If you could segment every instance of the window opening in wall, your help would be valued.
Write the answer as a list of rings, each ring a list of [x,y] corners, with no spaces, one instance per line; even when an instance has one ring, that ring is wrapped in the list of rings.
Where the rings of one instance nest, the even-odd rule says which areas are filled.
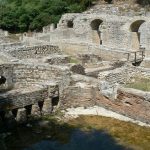
[[[105,0],[105,2],[108,2],[106,3],[110,4],[114,1],[112,0]]]
[[[67,24],[68,29],[69,28],[73,28],[73,21],[68,21]]]
[[[52,106],[57,106],[59,102],[59,97],[57,96],[58,97],[53,97],[52,100]]]
[[[29,106],[25,106],[27,116],[30,115],[31,115],[31,113],[32,105],[27,105]]]
[[[7,83],[6,82],[6,78],[4,76],[0,76],[0,85],[3,84]]]

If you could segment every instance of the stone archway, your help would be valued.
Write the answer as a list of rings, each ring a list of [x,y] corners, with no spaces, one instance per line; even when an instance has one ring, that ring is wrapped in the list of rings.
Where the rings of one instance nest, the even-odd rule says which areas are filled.
[[[141,32],[139,30],[140,26],[146,21],[144,20],[138,20],[134,22],[130,25],[131,39],[131,46],[132,50],[139,50],[140,48],[141,42],[140,44],[141,38]]]
[[[92,42],[98,44],[102,45],[102,37],[101,36],[100,25],[104,22],[100,19],[96,19],[92,21],[90,25],[92,30]]]

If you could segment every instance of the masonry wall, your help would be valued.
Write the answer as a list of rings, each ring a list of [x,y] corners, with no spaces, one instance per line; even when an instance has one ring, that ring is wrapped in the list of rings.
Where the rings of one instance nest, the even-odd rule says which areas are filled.
[[[0,95],[0,109],[3,110],[9,109],[11,110],[19,108],[22,108],[26,106],[32,105],[36,103],[44,101],[47,97],[48,99],[48,90],[49,89],[40,87],[32,86],[34,87],[23,88],[17,89],[19,90],[15,89],[10,92],[6,93]]]
[[[98,89],[99,88],[86,86],[70,86],[66,89],[64,91],[60,107],[64,109],[72,107],[76,108],[77,107],[87,107],[96,106],[94,105],[100,106],[126,116],[136,120],[139,120],[146,123],[150,123],[150,113],[149,115],[150,107],[150,102],[145,100],[145,98],[144,97],[133,94],[120,90],[118,90],[118,94],[117,99],[113,100],[107,98],[102,95]],[[80,83],[81,85],[83,84],[81,83]],[[140,110],[140,115],[139,113]]]
[[[40,84],[43,85],[47,83],[45,82],[52,82],[50,81],[61,82],[65,82],[66,79],[66,84],[68,79],[69,81],[69,77],[70,73],[69,70],[64,67],[60,66],[56,66],[45,64],[35,64],[17,63],[19,64],[14,64],[13,73],[13,82],[15,83],[15,87],[23,87],[36,84]]]
[[[99,46],[90,44],[80,43],[76,44],[78,43],[71,43],[73,42],[67,43],[68,42],[64,43],[59,43],[59,47],[66,53],[70,55],[72,55],[76,57],[79,57],[76,55],[81,54],[86,54],[86,53],[90,54],[94,54],[99,56],[103,60],[109,61],[114,60],[123,60],[121,59],[127,60],[128,56],[126,51],[120,51],[122,50],[118,51],[113,49],[100,48]]]
[[[65,43],[73,41],[73,42],[78,43],[84,43],[88,44],[99,45],[100,47],[100,40],[102,40],[101,47],[106,48],[110,50],[131,51],[135,50],[139,50],[139,47],[143,47],[149,50],[149,40],[150,36],[149,31],[149,21],[150,21],[148,17],[141,16],[135,17],[119,16],[103,14],[82,14],[74,16],[74,14],[66,14],[61,19],[58,25],[58,27],[55,31],[50,33],[49,38],[49,42],[55,43],[57,39],[58,38],[61,42]],[[131,24],[138,20],[145,20],[147,24],[142,24],[139,29],[139,33],[135,33],[131,32],[130,28]],[[91,24],[91,22],[96,19],[98,19],[102,21],[102,22],[99,27],[99,30],[101,35],[101,39],[99,38],[98,40],[98,33],[97,35],[95,31],[92,31]],[[73,28],[71,28],[67,27],[67,24],[68,20],[74,21],[73,22]],[[138,39],[138,35],[136,34],[140,34],[140,39]],[[42,41],[42,36],[40,38]]]
[[[19,59],[34,58],[45,56],[50,54],[61,53],[61,52],[58,46],[47,45],[44,45],[40,46],[26,47],[17,49],[8,51],[8,52],[10,55]]]
[[[128,83],[130,83],[132,79],[133,78],[135,77],[150,78],[150,71],[148,69],[144,69],[139,67],[140,68],[129,66],[123,66],[125,67],[115,69],[111,71],[100,72],[99,75],[99,80],[105,80],[109,82],[114,84],[115,83],[123,84]]]
[[[13,66],[8,64],[3,64],[5,65],[0,65],[0,76],[2,76],[6,78],[6,82],[5,83],[0,85],[0,92],[5,91],[12,89],[14,85],[13,82],[13,76],[12,78],[13,74]]]
[[[23,46],[23,44],[19,42],[15,43],[11,43],[3,44],[4,43],[0,44],[0,51],[3,51],[1,52],[6,51],[8,50],[9,51],[11,49],[15,49],[19,48]]]

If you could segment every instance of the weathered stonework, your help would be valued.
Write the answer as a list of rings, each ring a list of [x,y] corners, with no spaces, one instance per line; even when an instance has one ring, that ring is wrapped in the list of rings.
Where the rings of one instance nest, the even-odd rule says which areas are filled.
[[[47,115],[59,109],[65,109],[71,107],[87,107],[96,105],[101,106],[127,116],[150,124],[150,92],[139,91],[134,89],[129,89],[121,87],[126,83],[131,82],[134,77],[137,76],[150,79],[149,59],[150,57],[150,19],[140,7],[138,12],[127,11],[123,13],[119,8],[127,10],[123,4],[120,8],[119,5],[120,1],[114,0],[115,6],[113,4],[107,5],[101,4],[83,13],[64,14],[60,20],[56,29],[53,24],[43,28],[43,33],[34,33],[30,34],[26,33],[19,38],[23,41],[4,43],[4,32],[0,33],[0,40],[2,37],[2,41],[0,44],[0,111],[3,112],[12,111],[14,116],[18,122],[23,123],[27,120],[28,116],[26,115],[32,115],[36,116]],[[72,60],[76,63],[71,63]]]

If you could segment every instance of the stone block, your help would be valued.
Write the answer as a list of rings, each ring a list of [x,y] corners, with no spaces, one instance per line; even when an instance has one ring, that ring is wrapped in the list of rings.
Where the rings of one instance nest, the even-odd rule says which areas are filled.
[[[115,100],[117,97],[118,84],[113,84],[113,85],[106,81],[100,81],[99,87],[101,94],[110,99]]]
[[[26,122],[27,120],[27,113],[25,108],[22,108],[18,109],[18,110],[16,118],[16,120],[18,123],[22,123],[21,124]]]
[[[49,98],[45,100],[43,106],[42,110],[42,114],[47,115],[52,113],[52,100],[53,99]]]

